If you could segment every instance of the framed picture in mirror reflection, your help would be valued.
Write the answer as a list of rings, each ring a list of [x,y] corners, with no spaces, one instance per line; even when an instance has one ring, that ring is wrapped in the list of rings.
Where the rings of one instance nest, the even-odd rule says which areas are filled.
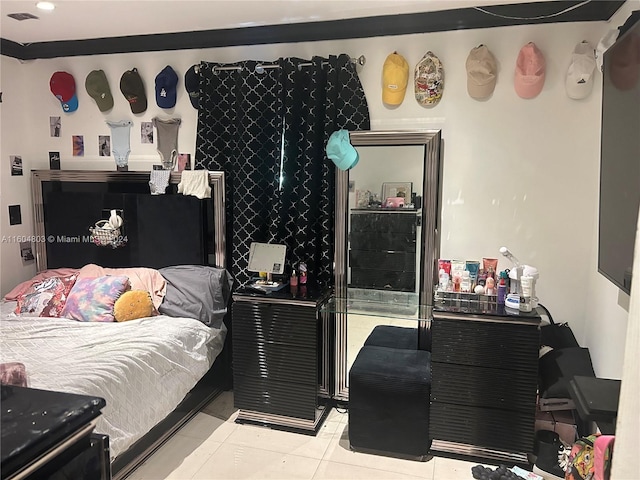
[[[405,199],[405,203],[411,203],[412,186],[412,182],[384,182],[382,185],[382,199],[393,198],[401,198]]]

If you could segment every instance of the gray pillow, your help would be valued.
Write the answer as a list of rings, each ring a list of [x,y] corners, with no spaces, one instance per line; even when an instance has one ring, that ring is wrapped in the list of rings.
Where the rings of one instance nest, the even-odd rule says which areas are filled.
[[[233,277],[227,270],[214,267],[195,265],[181,265],[158,269],[167,282],[166,294],[162,303],[159,308],[159,313],[170,316],[194,318],[211,327],[220,328],[227,310],[227,306],[229,302],[234,281]]]

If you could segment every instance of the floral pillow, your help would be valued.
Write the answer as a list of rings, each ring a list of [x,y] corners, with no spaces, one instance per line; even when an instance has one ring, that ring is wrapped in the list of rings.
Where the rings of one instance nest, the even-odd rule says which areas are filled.
[[[77,280],[68,296],[63,310],[60,316],[84,322],[114,322],[114,305],[117,299],[126,291],[130,288],[129,279],[125,276],[103,276],[94,278],[81,278]]]
[[[62,277],[50,277],[34,284],[23,293],[18,296],[15,313],[21,315],[26,315],[48,317],[58,317],[63,309],[66,299],[77,279],[77,273]]]

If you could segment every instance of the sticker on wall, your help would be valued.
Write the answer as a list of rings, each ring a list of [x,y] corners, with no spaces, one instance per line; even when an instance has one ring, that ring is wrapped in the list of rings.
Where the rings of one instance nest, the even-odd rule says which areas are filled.
[[[191,159],[190,154],[186,153],[182,153],[178,155],[178,171],[180,172],[186,170],[191,170]]]
[[[99,156],[111,156],[111,149],[110,145],[111,141],[110,136],[108,136],[100,135],[98,139],[99,147]]]
[[[24,263],[29,262],[34,260],[33,250],[31,242],[20,242],[20,248],[21,256]]]
[[[21,210],[20,205],[10,205],[8,206],[9,216],[9,224],[12,225],[19,225],[22,223],[21,216]]]
[[[153,126],[153,122],[141,122],[141,143],[146,144],[154,144]]]
[[[79,135],[73,135],[72,140],[73,156],[84,156],[84,143],[83,136]]]
[[[49,161],[50,169],[53,170],[61,170],[60,153],[58,152],[49,152]]]
[[[50,136],[53,137],[60,137],[61,131],[61,117],[59,116],[51,116],[50,119]]]
[[[10,155],[11,169],[11,175],[14,176],[22,176],[23,174],[23,167],[22,160],[21,156],[17,156],[13,155],[11,157]]]

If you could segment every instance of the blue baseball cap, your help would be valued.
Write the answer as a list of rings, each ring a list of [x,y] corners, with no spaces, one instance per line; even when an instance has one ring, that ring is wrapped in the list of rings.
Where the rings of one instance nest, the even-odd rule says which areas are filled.
[[[158,106],[165,109],[172,108],[176,105],[176,96],[178,77],[176,73],[171,66],[166,66],[155,78],[156,101]]]
[[[332,133],[326,145],[326,153],[328,158],[332,160],[339,169],[343,170],[347,170],[354,167],[359,162],[359,155],[355,148],[351,145],[349,137],[349,131],[342,129]]]

